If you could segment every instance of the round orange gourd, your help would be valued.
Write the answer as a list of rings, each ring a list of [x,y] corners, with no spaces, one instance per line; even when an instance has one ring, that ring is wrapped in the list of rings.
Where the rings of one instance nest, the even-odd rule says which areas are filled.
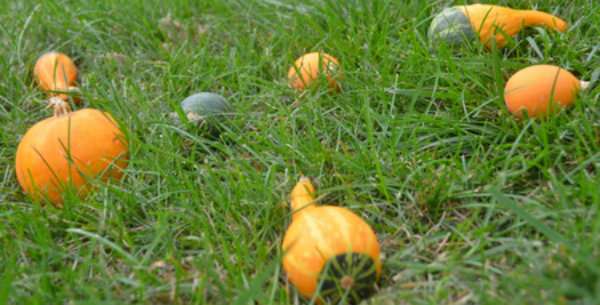
[[[93,109],[86,109],[70,112],[67,103],[57,98],[52,98],[51,102],[55,108],[54,116],[38,122],[28,130],[21,140],[17,149],[16,158],[16,172],[18,180],[25,193],[29,194],[34,200],[49,201],[58,207],[62,206],[63,198],[63,192],[68,188],[76,191],[79,196],[83,197],[90,189],[88,178],[100,178],[104,179],[121,177],[123,168],[128,164],[127,156],[128,150],[127,143],[121,131],[109,113]]]
[[[319,206],[315,204],[313,195],[314,189],[309,179],[302,177],[291,193],[291,206],[293,211],[292,222],[288,228],[283,241],[283,267],[289,280],[303,296],[336,304],[343,298],[353,301],[358,301],[370,295],[381,273],[380,248],[376,235],[370,226],[361,218],[346,208],[327,205]]]
[[[288,79],[290,87],[301,91],[311,86],[321,77],[323,72],[331,89],[339,89],[339,85],[337,81],[342,77],[338,60],[329,54],[318,52],[311,52],[313,53],[308,53],[298,58],[288,72]]]
[[[523,69],[514,74],[508,81],[505,87],[504,96],[506,105],[511,113],[518,117],[522,117],[524,110],[531,117],[540,117],[548,114],[561,108],[567,107],[573,103],[579,90],[585,85],[585,82],[581,82],[569,72],[556,66],[548,65],[535,65]]]
[[[65,92],[76,90],[75,84],[77,79],[78,70],[71,58],[64,54],[57,52],[50,52],[41,56],[37,61],[34,67],[34,76],[37,83],[43,91],[48,92],[53,97],[57,97],[64,100],[67,100],[68,96]]]

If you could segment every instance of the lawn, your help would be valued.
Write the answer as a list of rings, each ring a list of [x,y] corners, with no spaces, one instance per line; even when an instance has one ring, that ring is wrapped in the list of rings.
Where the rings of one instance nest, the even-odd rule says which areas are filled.
[[[503,99],[504,84],[510,75],[529,64],[548,63],[562,66],[582,79],[591,80],[600,66],[600,3],[594,0],[486,1],[518,8],[535,8],[557,14],[571,23],[568,33],[558,34],[540,29],[528,29],[502,50],[488,50],[476,43],[459,53],[443,48],[433,53],[425,35],[432,17],[444,7],[465,1],[375,0],[175,0],[171,1],[115,0],[0,0],[0,293],[0,304],[310,304],[297,295],[281,268],[281,239],[290,220],[288,194],[300,175],[310,176],[318,186],[319,202],[344,205],[363,217],[377,232],[381,244],[384,268],[377,293],[365,304],[600,304],[600,147],[600,88],[581,93],[573,107],[549,118],[517,120],[507,111]],[[14,157],[21,136],[36,122],[52,114],[32,78],[33,64],[42,53],[55,49],[73,56],[79,68],[84,105],[110,112],[122,127],[130,144],[130,162],[122,181],[98,185],[94,193],[84,199],[68,198],[63,209],[35,204],[21,191],[15,176]],[[301,96],[287,86],[286,72],[297,56],[317,49],[338,57],[345,72],[341,93],[332,93],[321,86]],[[168,117],[183,98],[198,91],[213,91],[225,95],[236,111],[218,136],[192,125],[174,125]]]

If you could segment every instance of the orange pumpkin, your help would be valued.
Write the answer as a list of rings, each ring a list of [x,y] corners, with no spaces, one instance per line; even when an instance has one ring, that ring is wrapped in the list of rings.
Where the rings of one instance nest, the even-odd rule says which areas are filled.
[[[57,97],[64,100],[68,100],[68,96],[66,93],[74,91],[78,89],[75,86],[77,78],[78,72],[77,68],[71,58],[64,54],[56,52],[50,52],[41,56],[37,61],[34,67],[34,76],[37,83],[42,90],[48,93],[53,97]]]
[[[62,207],[63,197],[63,192],[68,188],[75,190],[79,196],[83,197],[90,189],[88,178],[121,178],[122,170],[127,164],[128,147],[121,131],[110,114],[94,109],[86,109],[70,112],[68,104],[59,98],[51,98],[51,102],[54,107],[55,112],[54,116],[38,122],[26,132],[17,149],[16,158],[16,172],[18,181],[25,192],[35,200],[49,201],[58,207]]]
[[[325,301],[336,304],[345,297],[349,300],[357,301],[366,297],[372,292],[381,273],[380,248],[376,235],[370,226],[361,218],[346,208],[328,205],[317,206],[313,195],[314,188],[309,179],[302,177],[291,193],[292,222],[288,228],[283,241],[283,267],[289,280],[303,296],[309,298],[313,297],[320,302]]]
[[[522,117],[524,110],[531,117],[541,117],[565,107],[570,106],[574,101],[578,92],[586,83],[580,81],[573,75],[569,72],[556,66],[548,65],[535,65],[523,69],[514,74],[508,81],[505,87],[504,96],[506,105],[511,113],[518,117]]]
[[[301,91],[311,86],[324,74],[328,82],[329,88],[337,90],[340,88],[337,81],[342,77],[340,66],[338,60],[329,54],[317,52],[313,52],[304,55],[297,59],[292,67],[288,70],[288,79],[290,87]]]

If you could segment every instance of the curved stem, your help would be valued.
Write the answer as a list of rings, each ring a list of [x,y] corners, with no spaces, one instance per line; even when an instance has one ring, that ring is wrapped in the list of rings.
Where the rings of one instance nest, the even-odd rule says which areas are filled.
[[[67,114],[71,111],[70,107],[68,103],[62,99],[57,97],[51,97],[48,101],[48,108],[53,108],[54,117],[59,117]]]

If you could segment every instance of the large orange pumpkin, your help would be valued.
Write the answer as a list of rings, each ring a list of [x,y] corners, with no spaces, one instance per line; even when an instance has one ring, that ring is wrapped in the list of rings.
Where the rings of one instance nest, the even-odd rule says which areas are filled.
[[[64,92],[72,92],[77,89],[75,86],[77,78],[78,72],[77,68],[71,58],[62,53],[56,52],[50,52],[41,56],[37,61],[34,67],[34,78],[42,90],[50,94],[50,96],[57,97],[67,101],[68,95]]]
[[[89,179],[98,178],[104,179],[121,177],[123,168],[128,164],[127,156],[128,150],[127,143],[121,131],[109,113],[93,109],[86,109],[70,112],[68,104],[59,98],[50,98],[55,110],[54,116],[38,122],[26,132],[18,147],[16,155],[16,172],[18,180],[24,191],[36,200],[44,201],[48,200],[56,206],[62,206],[63,198],[63,192],[67,189],[75,190],[79,196],[83,196],[90,190]]]
[[[314,188],[309,179],[302,177],[291,193],[292,222],[288,228],[283,241],[283,267],[290,281],[302,295],[308,298],[313,297],[320,302],[325,301],[337,304],[342,298],[355,303],[371,294],[381,273],[380,247],[374,231],[364,220],[346,208],[328,205],[317,206],[314,200]]]
[[[301,91],[313,85],[320,77],[325,76],[331,89],[339,89],[339,85],[337,81],[342,77],[340,66],[338,60],[329,54],[318,52],[313,52],[304,55],[298,58],[288,72],[288,79],[290,87]]]
[[[506,105],[511,113],[520,118],[525,110],[529,117],[540,117],[569,106],[573,103],[579,90],[587,83],[581,82],[571,73],[559,67],[550,65],[535,65],[523,69],[514,74],[508,81],[505,87],[504,96]]]

